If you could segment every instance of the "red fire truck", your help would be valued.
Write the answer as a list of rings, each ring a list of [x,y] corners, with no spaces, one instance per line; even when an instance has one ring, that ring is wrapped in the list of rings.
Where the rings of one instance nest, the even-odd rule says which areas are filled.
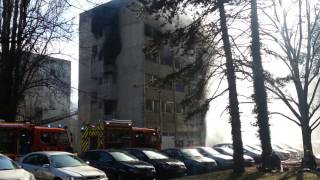
[[[16,157],[30,152],[37,151],[62,151],[70,149],[70,143],[68,135],[66,130],[61,128],[51,128],[38,126],[28,123],[10,123],[0,122],[0,153],[8,155],[9,157],[16,158]]]
[[[115,120],[111,121],[106,121],[97,125],[85,125],[82,136],[81,149],[82,151],[86,151],[89,149],[95,149],[116,148],[122,148],[135,147],[160,149],[161,147],[160,133],[158,129],[132,127],[132,121],[128,120]]]

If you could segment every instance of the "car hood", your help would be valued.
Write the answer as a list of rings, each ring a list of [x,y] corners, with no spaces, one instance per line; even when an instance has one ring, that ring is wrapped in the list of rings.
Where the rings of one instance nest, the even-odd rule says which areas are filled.
[[[218,158],[226,160],[233,160],[233,157],[228,155],[220,154],[215,154],[211,156],[213,157],[211,158]]]
[[[31,174],[30,173],[22,169],[16,169],[12,170],[1,170],[0,173],[0,180],[16,179],[20,179],[22,180],[25,179],[29,179],[27,178],[31,176]]]
[[[178,160],[172,159],[155,159],[151,160],[152,162],[153,164],[153,162],[157,164],[164,164],[179,165],[184,165],[184,163]]]
[[[188,157],[188,159],[199,162],[215,162],[213,159],[205,157]]]
[[[154,168],[154,166],[148,163],[141,161],[130,161],[126,162],[122,162],[120,163],[126,166],[137,168]]]
[[[78,166],[74,167],[71,167],[59,168],[59,170],[66,174],[73,176],[80,176],[78,175],[85,176],[100,176],[104,175],[104,171],[103,173],[102,171],[97,169],[90,166]]]
[[[244,160],[248,161],[252,161],[255,160],[251,157],[247,155],[245,155],[243,156]]]

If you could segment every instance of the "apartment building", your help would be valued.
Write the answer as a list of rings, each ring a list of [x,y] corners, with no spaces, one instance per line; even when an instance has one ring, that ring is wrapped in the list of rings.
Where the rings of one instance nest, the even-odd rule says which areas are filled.
[[[163,87],[153,86],[152,82],[159,78],[164,78],[169,74],[179,69],[183,63],[179,63],[171,48],[164,46],[155,48],[153,52],[145,50],[161,32],[160,22],[155,21],[150,17],[143,17],[139,16],[128,7],[128,1],[112,1],[80,14],[80,27],[79,42],[80,46],[79,61],[79,118],[82,123],[92,123],[92,124],[111,119],[132,120],[135,126],[142,127],[159,128],[162,134],[162,140],[163,148],[176,146],[203,145],[205,141],[205,124],[203,118],[195,118],[185,122],[185,109],[182,108],[181,103],[188,91],[188,85],[184,84],[177,80],[169,80]]]

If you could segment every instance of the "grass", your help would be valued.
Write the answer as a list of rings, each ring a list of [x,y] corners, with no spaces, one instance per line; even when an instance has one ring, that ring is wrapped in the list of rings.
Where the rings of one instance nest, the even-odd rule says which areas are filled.
[[[239,176],[233,174],[232,171],[233,170],[219,171],[207,174],[185,177],[177,179],[180,180],[316,180],[320,179],[320,173],[318,172],[298,172],[296,171],[298,170],[292,169],[286,172],[268,173],[263,173],[259,172],[254,168],[247,168],[245,173],[243,175]]]

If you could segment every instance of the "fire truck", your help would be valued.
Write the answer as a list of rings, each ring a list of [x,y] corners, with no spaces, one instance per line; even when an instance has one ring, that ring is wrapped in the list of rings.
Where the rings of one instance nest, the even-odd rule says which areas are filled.
[[[116,149],[133,147],[140,148],[152,148],[160,150],[161,146],[161,140],[160,133],[158,129],[132,127],[132,121],[128,120],[112,120],[110,121],[106,121],[102,123],[96,125],[92,125],[88,124],[83,127],[82,135],[81,150],[82,152],[86,151],[90,149],[99,149],[116,148]]]
[[[52,128],[37,126],[33,124],[29,123],[12,123],[0,122],[0,153],[5,154],[14,159],[20,156],[34,151],[63,151],[71,149],[69,138],[66,130],[61,128]]]

